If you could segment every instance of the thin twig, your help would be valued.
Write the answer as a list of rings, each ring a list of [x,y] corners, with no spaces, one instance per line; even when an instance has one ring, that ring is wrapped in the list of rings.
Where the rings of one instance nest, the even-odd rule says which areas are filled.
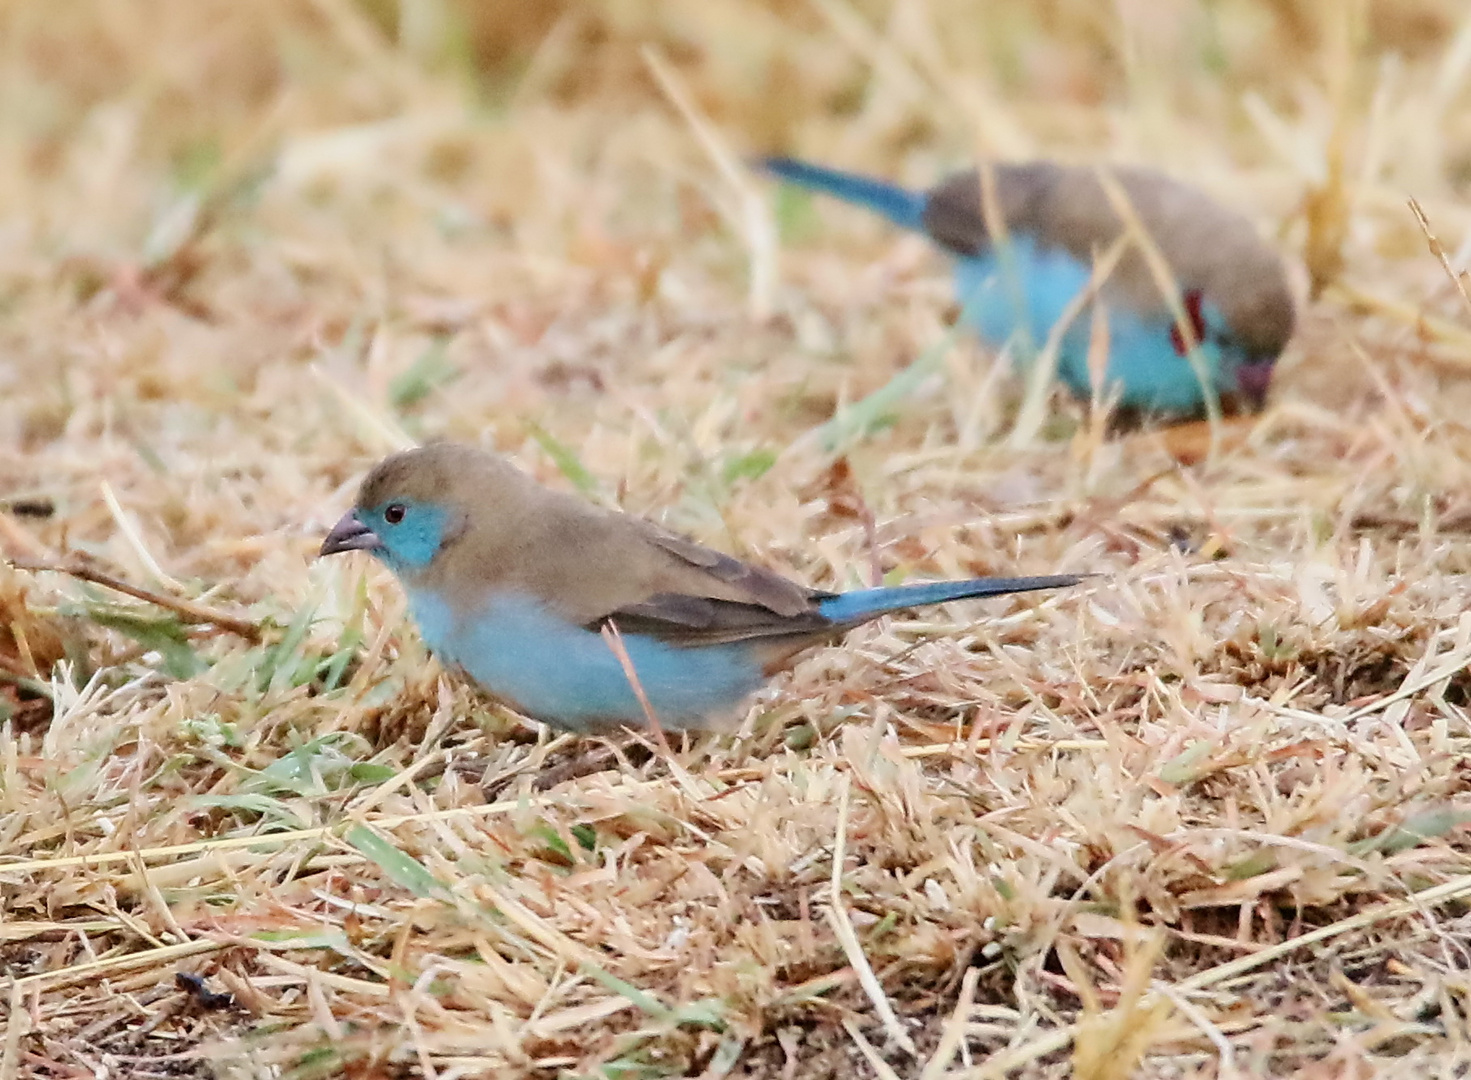
[[[259,624],[188,600],[170,596],[126,581],[87,565],[73,562],[65,563],[23,559],[9,559],[9,565],[15,569],[34,573],[45,572],[60,573],[122,593],[174,612],[188,625],[210,625],[255,643],[261,641],[262,631]]]
[[[229,946],[223,941],[196,939],[191,941],[44,971],[12,980],[12,997],[18,989],[41,985],[53,989],[60,985],[70,984],[85,980],[94,981],[140,967],[170,964],[189,957],[218,951]],[[15,1012],[10,1019],[15,1022]]]
[[[1162,300],[1168,309],[1185,346],[1185,357],[1199,380],[1206,410],[1206,418],[1211,434],[1210,459],[1214,460],[1219,450],[1219,434],[1223,417],[1219,392],[1212,382],[1200,351],[1201,342],[1192,321],[1186,313],[1180,288],[1172,268],[1139,216],[1128,194],[1113,173],[1105,167],[1098,167],[1096,176],[1114,210],[1126,227],[1124,236],[1128,237],[1145,262]]]
[[[1467,283],[1469,275],[1466,271],[1458,271],[1453,267],[1447,254],[1438,237],[1432,232],[1427,216],[1417,200],[1410,197],[1408,204],[1418,223],[1420,228],[1426,239],[1431,252],[1438,260],[1465,302],[1468,312],[1471,312],[1471,295]]]
[[[845,773],[841,783],[830,889],[831,893],[828,917],[837,938],[891,1040],[913,1057],[918,1057],[917,1048],[903,1028],[863,951],[842,899],[842,870],[846,855],[846,839],[850,791],[850,777]]]
[[[634,665],[623,642],[621,633],[615,623],[610,620],[603,624],[601,631],[603,638],[619,663],[639,703],[651,731],[666,756],[672,760],[673,754],[657,715],[642,685]]]
[[[841,1023],[858,1049],[880,1080],[899,1080],[898,1074],[883,1059],[863,1035],[855,1019],[851,1017],[844,1017]]]
[[[920,1080],[940,1080],[964,1041],[978,982],[982,968],[974,966],[967,968],[963,976],[960,994],[950,1019],[946,1023],[939,1043],[920,1075]]]
[[[702,113],[695,101],[658,49],[650,45],[644,45],[641,55],[659,87],[690,128],[714,165],[735,195],[739,213],[732,216],[732,224],[745,242],[750,268],[748,303],[751,317],[758,322],[766,320],[775,309],[778,239],[774,222],[747,171],[725,144],[716,127]]]

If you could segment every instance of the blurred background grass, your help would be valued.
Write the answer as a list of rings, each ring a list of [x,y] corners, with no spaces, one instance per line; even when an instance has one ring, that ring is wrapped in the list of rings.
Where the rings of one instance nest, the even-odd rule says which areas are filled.
[[[373,239],[376,256],[436,271],[414,246],[434,242],[525,255],[545,271],[568,263],[623,271],[597,289],[633,288],[633,299],[681,295],[680,306],[698,312],[702,294],[673,288],[665,268],[742,274],[740,194],[723,183],[653,77],[644,50],[660,54],[732,154],[786,150],[922,185],[978,157],[1137,161],[1159,166],[1250,212],[1278,242],[1313,295],[1347,275],[1359,290],[1338,302],[1403,324],[1454,303],[1432,260],[1417,260],[1418,279],[1398,277],[1388,300],[1378,286],[1387,258],[1398,276],[1426,246],[1404,203],[1414,193],[1447,236],[1463,236],[1471,181],[1470,32],[1452,0],[1121,0],[1117,3],[925,0],[890,3],[601,3],[302,0],[243,6],[180,2],[48,5],[15,0],[2,7],[0,209],[6,224],[1,303],[85,301],[128,275],[198,316],[198,280],[270,250],[278,272],[264,295],[236,296],[237,315],[278,322],[302,281]],[[854,256],[887,234],[880,224],[785,192],[773,196],[784,235],[813,249]],[[507,287],[487,263],[467,303],[536,292],[536,271]],[[43,400],[27,411],[46,432],[57,406]],[[373,303],[405,304],[392,288]],[[392,219],[401,231],[362,229]]]
[[[182,0],[50,6],[13,0],[0,11],[7,107],[0,128],[9,162],[4,204],[15,214],[45,205],[32,187],[109,179],[105,124],[127,122],[126,160],[154,182],[197,187],[242,153],[262,154],[292,135],[453,109],[490,131],[524,123],[527,114],[618,117],[585,152],[591,160],[610,157],[668,111],[640,54],[649,45],[662,50],[711,119],[739,150],[794,150],[930,180],[940,160],[954,165],[981,156],[1103,156],[1163,162],[1186,174],[1230,162],[1246,166],[1282,157],[1324,173],[1328,141],[1363,170],[1359,180],[1463,196],[1471,182],[1471,133],[1466,100],[1464,14],[1453,0],[1124,0],[1109,4],[1060,0],[930,0],[894,3],[650,2],[480,4],[447,0],[270,2],[246,6]],[[497,176],[469,147],[427,146],[420,164],[430,177]],[[1384,126],[1413,105],[1416,123]]]
[[[1109,120],[1133,111],[1197,118],[1203,140],[1228,140],[1243,127],[1240,92],[1259,94],[1276,110],[1297,110],[1349,74],[1344,63],[1402,63],[1432,79],[1462,25],[1453,0],[1171,0],[1098,4],[1077,0],[931,0],[925,3],[642,2],[485,4],[450,0],[279,2],[245,6],[180,0],[68,5],[64,10],[15,0],[4,9],[7,90],[13,95],[6,128],[45,156],[72,138],[90,110],[104,101],[138,108],[149,157],[183,166],[209,144],[230,142],[287,92],[290,124],[330,125],[380,119],[421,103],[426,83],[440,81],[446,96],[463,97],[490,122],[529,102],[610,112],[657,107],[658,96],[638,53],[650,43],[665,50],[717,122],[766,147],[833,135],[832,123],[882,120],[878,127],[892,149],[949,140],[992,154],[1032,150],[1058,140],[1094,149],[1109,147]],[[1041,130],[990,131],[978,122],[992,101],[1009,102]],[[1362,108],[1372,87],[1359,80],[1347,88]],[[1441,132],[1449,147],[1464,141],[1465,130]],[[876,52],[888,70],[876,76],[867,62]],[[1468,162],[1447,163],[1464,184]],[[1445,118],[1464,125],[1460,109]]]

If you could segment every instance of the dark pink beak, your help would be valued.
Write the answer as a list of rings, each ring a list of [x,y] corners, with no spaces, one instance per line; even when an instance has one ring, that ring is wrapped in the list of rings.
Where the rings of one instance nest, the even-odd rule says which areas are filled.
[[[1238,388],[1242,396],[1255,411],[1261,411],[1265,406],[1275,364],[1271,361],[1256,361],[1244,365],[1238,369],[1237,376]]]
[[[379,549],[383,546],[380,538],[370,529],[359,521],[354,511],[350,511],[342,517],[325,538],[319,551],[319,557],[349,551],[360,550],[371,551]]]

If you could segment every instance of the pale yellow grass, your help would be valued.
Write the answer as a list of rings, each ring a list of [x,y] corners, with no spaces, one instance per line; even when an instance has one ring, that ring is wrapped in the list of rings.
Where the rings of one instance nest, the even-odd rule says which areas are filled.
[[[1456,277],[1471,256],[1471,16],[1452,0],[1123,0],[475,5],[335,1],[14,3],[0,12],[0,551],[28,569],[0,568],[0,1078],[80,1076],[1089,1077],[1448,1075],[1471,1059],[1468,793],[1471,525],[1471,304]],[[821,587],[855,586],[882,574],[1100,572],[1080,589],[895,618],[810,657],[760,697],[738,732],[687,742],[670,763],[642,740],[579,741],[486,706],[427,659],[389,575],[356,559],[311,559],[366,467],[390,448],[441,435],[500,447],[549,483],[636,511]],[[1207,439],[1199,430],[1110,435],[1061,398],[1017,429],[1018,390],[967,335],[948,337],[949,289],[941,259],[856,212],[777,194],[740,167],[747,155],[779,147],[921,183],[979,155],[1146,161],[1246,210],[1291,260],[1305,314],[1267,413]],[[869,428],[845,412],[919,357],[924,365]]]

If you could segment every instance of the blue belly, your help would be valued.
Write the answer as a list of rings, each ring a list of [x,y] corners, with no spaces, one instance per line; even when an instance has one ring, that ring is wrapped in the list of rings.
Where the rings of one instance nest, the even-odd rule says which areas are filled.
[[[1027,238],[1012,238],[1008,263],[993,252],[957,259],[955,273],[957,294],[966,320],[991,347],[999,349],[1010,342],[1023,364],[1029,364],[1047,341],[1050,332],[1076,296],[1083,292],[1090,280],[1090,270],[1067,253],[1056,249],[1040,249]],[[1171,320],[1163,310],[1147,319],[1131,308],[1115,305],[1108,309],[1109,350],[1105,376],[1105,391],[1118,390],[1119,404],[1151,411],[1188,412],[1202,408],[1204,400],[1201,384],[1192,363],[1175,350],[1171,337]],[[1057,375],[1080,399],[1092,396],[1087,359],[1092,311],[1085,307],[1073,320],[1061,339],[1057,360]],[[1220,357],[1214,345],[1207,341],[1199,350],[1211,381],[1220,387]]]
[[[560,620],[528,597],[499,596],[473,618],[461,616],[436,595],[421,592],[410,597],[411,609],[425,642],[444,661],[458,666],[485,690],[533,718],[576,730],[616,723],[645,726],[645,715],[621,664],[601,634]],[[680,648],[652,638],[628,634],[622,640],[639,680],[661,724],[674,728],[697,726],[712,716],[732,709],[765,681],[761,665],[747,644]]]

